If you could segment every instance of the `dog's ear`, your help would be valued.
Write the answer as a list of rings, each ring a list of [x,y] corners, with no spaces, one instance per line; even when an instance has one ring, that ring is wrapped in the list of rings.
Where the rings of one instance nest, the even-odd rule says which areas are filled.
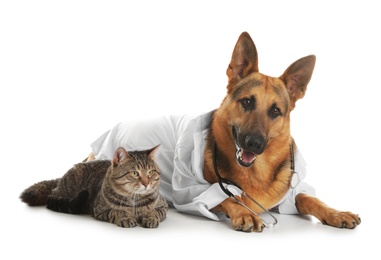
[[[300,59],[296,61],[288,67],[284,73],[279,77],[286,85],[291,101],[292,110],[293,109],[297,100],[303,98],[305,94],[307,86],[311,78],[314,69],[316,58],[313,54]]]
[[[258,72],[258,57],[256,48],[254,43],[250,36],[247,32],[243,32],[240,36],[234,48],[231,60],[226,72],[228,79],[229,84],[233,83],[245,77],[253,72]]]

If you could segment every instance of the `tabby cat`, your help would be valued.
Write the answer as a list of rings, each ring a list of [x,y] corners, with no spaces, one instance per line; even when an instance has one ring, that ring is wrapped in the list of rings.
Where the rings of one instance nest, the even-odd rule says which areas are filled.
[[[155,162],[154,155],[159,146],[157,146],[149,150],[128,152],[123,148],[118,148],[115,152],[112,161],[106,160],[96,160],[75,164],[62,178],[39,182],[24,190],[20,196],[21,200],[31,206],[46,205],[48,209],[60,212],[75,214],[89,214],[100,220],[111,222],[121,227],[135,227],[138,223],[147,228],[156,228],[165,219],[168,208],[166,201],[159,193],[160,174],[158,166]]]

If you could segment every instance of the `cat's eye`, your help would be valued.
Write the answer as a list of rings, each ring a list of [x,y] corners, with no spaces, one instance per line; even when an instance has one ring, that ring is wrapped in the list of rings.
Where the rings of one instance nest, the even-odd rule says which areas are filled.
[[[154,175],[155,171],[154,170],[150,170],[149,172],[148,170],[148,177],[152,177]]]
[[[135,178],[139,176],[139,173],[136,171],[132,171],[130,172],[131,176]]]

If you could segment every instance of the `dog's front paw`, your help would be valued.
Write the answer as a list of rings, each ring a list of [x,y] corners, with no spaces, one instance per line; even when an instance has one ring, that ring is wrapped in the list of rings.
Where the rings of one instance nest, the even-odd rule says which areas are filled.
[[[265,226],[261,219],[256,215],[252,213],[245,208],[241,205],[235,202],[234,202],[230,205],[229,216],[234,230],[248,232],[262,232]],[[236,198],[239,199],[241,198]]]
[[[347,212],[332,210],[322,219],[321,220],[322,223],[328,225],[339,228],[345,228],[352,229],[359,225],[361,222],[361,218],[356,214],[347,211]]]
[[[238,231],[251,232],[262,232],[265,226],[264,225],[262,221],[258,216],[248,213],[245,213],[241,214],[234,214],[234,216],[231,216],[231,221],[233,229]]]
[[[230,218],[233,229],[238,231],[251,232],[262,232],[265,226],[259,216],[252,213],[244,207],[235,201],[238,200],[243,203],[242,199],[237,195],[235,199],[231,198],[226,199],[219,205],[212,210],[216,212],[221,211]]]
[[[353,229],[361,223],[361,220],[359,216],[350,212],[339,211],[333,208],[328,207],[327,205],[315,197],[310,196],[306,194],[301,193],[296,196],[296,204],[298,211],[302,214],[310,214],[314,216],[318,219],[324,224],[339,228],[344,228]]]

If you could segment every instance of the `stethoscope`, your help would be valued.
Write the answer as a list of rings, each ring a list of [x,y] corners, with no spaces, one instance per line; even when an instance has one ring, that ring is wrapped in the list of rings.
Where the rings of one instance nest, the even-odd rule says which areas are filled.
[[[270,228],[274,227],[278,222],[277,218],[252,197],[244,191],[237,185],[228,180],[225,179],[220,176],[219,171],[217,165],[217,146],[214,142],[213,153],[213,162],[214,170],[216,174],[218,181],[220,187],[225,194],[229,197],[235,200],[235,202],[247,209],[248,211],[257,216],[261,219],[266,228]],[[268,216],[266,219],[258,214],[245,204],[236,198],[233,193],[229,190],[229,186],[234,186],[242,191],[241,196],[245,196],[253,202],[265,212]],[[291,152],[291,168],[293,176],[292,175],[291,186],[298,184],[293,183],[297,176],[297,175],[294,169],[294,158],[293,145],[290,146]]]

